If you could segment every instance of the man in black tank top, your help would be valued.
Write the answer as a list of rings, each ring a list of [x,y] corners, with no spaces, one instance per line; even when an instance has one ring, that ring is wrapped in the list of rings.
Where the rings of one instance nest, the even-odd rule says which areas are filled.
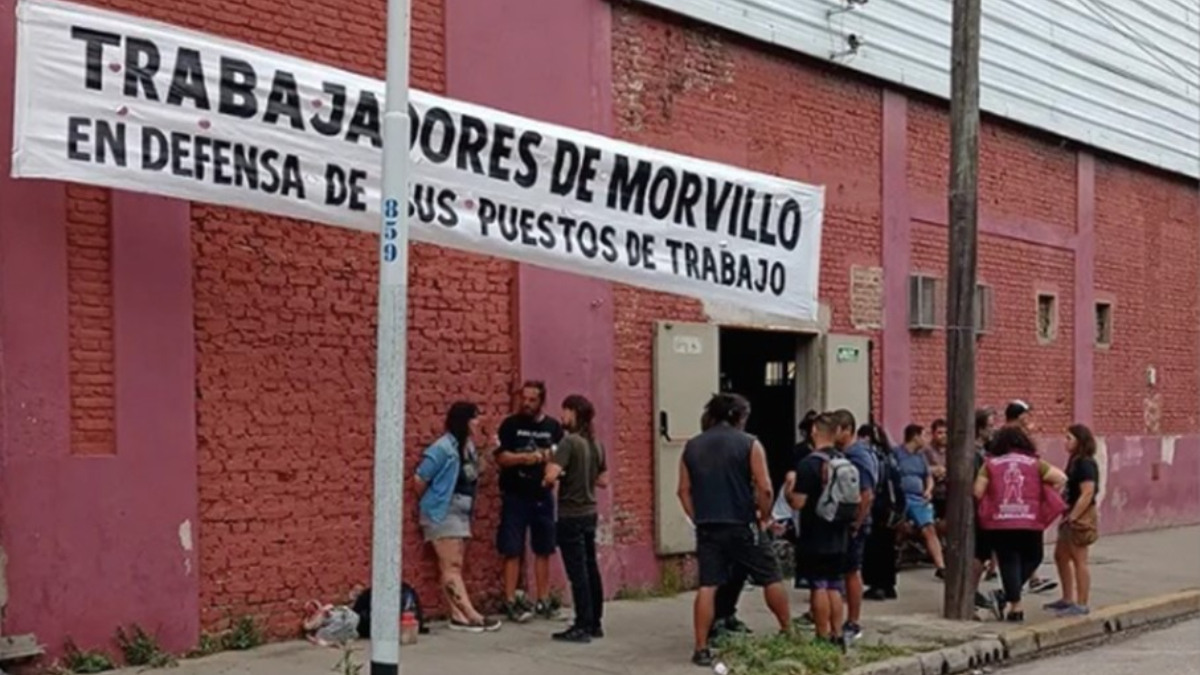
[[[708,645],[708,635],[714,619],[714,601],[717,588],[726,583],[734,567],[743,567],[755,585],[763,587],[766,601],[783,632],[791,626],[788,599],[778,561],[764,531],[770,522],[773,497],[765,450],[755,438],[743,431],[751,408],[745,398],[732,394],[717,394],[708,403],[704,412],[712,426],[687,442],[680,464],[679,496],[683,509],[695,525],[700,588],[695,599],[695,650],[692,661],[698,665],[711,666],[713,657]]]

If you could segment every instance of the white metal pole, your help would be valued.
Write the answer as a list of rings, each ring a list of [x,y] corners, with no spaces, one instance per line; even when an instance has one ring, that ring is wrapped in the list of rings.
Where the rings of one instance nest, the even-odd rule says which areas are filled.
[[[408,113],[410,0],[388,0],[386,32],[386,96],[383,127],[382,187],[376,381],[376,412],[374,460],[374,507],[372,551],[371,675],[398,675],[400,671],[400,618],[404,443],[406,378],[408,259]]]

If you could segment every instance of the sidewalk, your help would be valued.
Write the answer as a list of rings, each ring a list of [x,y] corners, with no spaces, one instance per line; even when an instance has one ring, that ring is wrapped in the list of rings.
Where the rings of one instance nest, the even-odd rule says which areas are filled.
[[[500,632],[488,635],[464,635],[436,629],[413,647],[403,649],[403,670],[409,675],[508,675],[552,672],[558,675],[629,674],[682,675],[700,672],[688,662],[691,646],[691,593],[668,599],[616,602],[606,605],[606,639],[589,645],[565,645],[551,642],[548,635],[560,626],[543,622],[520,626],[506,625]],[[1093,549],[1093,606],[1097,608],[1179,590],[1200,587],[1200,526],[1107,538]],[[1001,624],[948,622],[937,618],[941,606],[942,586],[928,569],[905,571],[901,576],[899,601],[866,604],[864,643],[928,648],[951,645],[996,632]],[[328,675],[340,655],[336,650],[289,642],[244,653],[228,653],[180,664],[171,674],[188,675]],[[755,588],[741,602],[741,615],[755,630],[772,631],[772,623]],[[1057,598],[1057,591],[1043,596],[1032,596],[1027,604],[1030,624],[1052,618],[1039,605]],[[1049,551],[1041,576],[1055,577]],[[793,615],[802,613],[801,595],[793,595]],[[365,644],[360,646],[360,664],[369,659]]]

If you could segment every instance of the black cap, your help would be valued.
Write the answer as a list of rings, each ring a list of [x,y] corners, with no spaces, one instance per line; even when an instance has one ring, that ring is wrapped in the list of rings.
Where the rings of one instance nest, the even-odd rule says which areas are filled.
[[[1005,410],[1005,418],[1007,422],[1015,421],[1028,412],[1032,411],[1032,406],[1022,400],[1014,400],[1009,403]]]

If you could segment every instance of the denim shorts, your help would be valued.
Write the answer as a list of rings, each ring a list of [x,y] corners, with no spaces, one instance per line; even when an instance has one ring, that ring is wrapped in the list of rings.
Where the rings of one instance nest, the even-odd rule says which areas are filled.
[[[932,505],[926,501],[914,499],[910,497],[907,506],[907,517],[910,522],[918,528],[922,529],[934,525],[934,510]]]
[[[456,493],[452,494],[448,512],[442,520],[436,523],[422,515],[420,521],[426,542],[431,542],[443,539],[469,539],[471,535],[471,520],[473,504],[473,497]]]

